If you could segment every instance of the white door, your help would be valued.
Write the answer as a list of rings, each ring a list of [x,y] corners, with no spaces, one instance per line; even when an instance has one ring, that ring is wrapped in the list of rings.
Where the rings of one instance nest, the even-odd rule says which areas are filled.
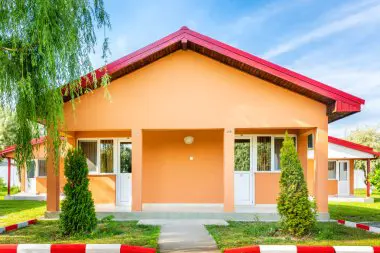
[[[236,205],[252,205],[253,203],[252,197],[253,193],[252,185],[253,177],[251,169],[251,138],[239,138],[235,140],[234,150],[235,161],[234,166],[235,170],[234,175],[234,197]]]
[[[36,175],[37,171],[36,170],[36,161],[34,160],[32,160],[27,163],[27,170],[25,174],[26,174],[25,177],[26,175],[25,191],[29,193],[36,193]]]
[[[118,157],[117,180],[117,195],[116,193],[117,201],[117,205],[126,206],[131,204],[131,196],[132,188],[131,190],[132,182],[131,178],[132,176],[132,165],[131,161],[132,157],[132,146],[131,141],[127,140],[118,140]]]
[[[348,196],[349,194],[349,163],[346,161],[338,161],[338,172],[339,170],[338,177],[338,195],[341,196]]]

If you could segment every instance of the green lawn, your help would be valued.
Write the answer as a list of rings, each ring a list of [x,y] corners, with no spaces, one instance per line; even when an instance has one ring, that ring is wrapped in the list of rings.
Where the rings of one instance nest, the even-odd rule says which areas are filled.
[[[0,236],[0,244],[9,244],[16,243],[20,244],[25,243],[53,243],[57,244],[70,243],[106,244],[124,244],[157,248],[159,232],[160,230],[158,226],[137,225],[137,221],[129,221],[123,222],[111,221],[103,224],[99,224],[97,229],[93,233],[83,236],[74,236],[68,237],[60,235],[58,227],[58,221],[47,220],[43,221],[40,221],[35,225],[1,235]]]
[[[350,221],[358,222],[373,221],[380,221],[380,193],[375,190],[372,194],[375,200],[375,203],[363,203],[341,202],[329,202],[329,209],[330,215],[332,219],[342,219]],[[365,196],[366,193],[365,190],[356,190],[354,195],[361,196]]]
[[[2,227],[13,224],[26,221],[32,219],[39,218],[43,216],[46,209],[46,203],[43,201],[18,200],[4,200],[4,197],[7,193],[6,188],[3,188],[0,192],[0,227]],[[17,189],[13,188],[12,190],[12,194],[17,193]]]
[[[218,226],[212,225],[206,226],[208,230],[215,240],[219,248],[223,250],[223,249],[255,245],[267,245],[271,244],[278,245],[290,244],[305,245],[380,245],[380,235],[371,233],[357,229],[343,226],[336,223],[318,223],[316,230],[309,236],[297,239],[289,236],[283,235],[279,232],[277,223],[251,222],[233,222],[229,221],[230,226]]]

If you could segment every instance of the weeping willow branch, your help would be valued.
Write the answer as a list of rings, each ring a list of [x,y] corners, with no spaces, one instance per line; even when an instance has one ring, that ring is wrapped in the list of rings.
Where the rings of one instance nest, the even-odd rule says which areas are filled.
[[[96,42],[95,29],[110,29],[110,22],[102,0],[8,0],[0,0],[0,100],[2,106],[11,108],[15,115],[16,141],[16,160],[18,164],[23,164],[32,158],[33,150],[30,140],[44,135],[49,134],[51,141],[47,143],[47,149],[54,152],[56,160],[55,164],[57,168],[61,142],[60,133],[64,128],[63,100],[61,90],[62,84],[71,83],[69,95],[73,98],[83,91],[78,81],[80,76],[92,71],[89,55],[93,52]],[[108,41],[105,37],[102,50],[105,57],[108,52]],[[110,79],[106,78],[100,82],[102,86],[106,86]],[[40,122],[49,127],[48,133],[45,128],[41,130]]]

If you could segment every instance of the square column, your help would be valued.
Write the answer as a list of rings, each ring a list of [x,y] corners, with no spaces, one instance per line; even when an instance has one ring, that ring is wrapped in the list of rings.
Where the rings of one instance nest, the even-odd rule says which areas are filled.
[[[55,155],[53,150],[51,150],[52,145],[52,141],[51,138],[47,137],[46,144],[47,142],[47,160],[46,158],[47,166],[47,211],[50,212],[56,212],[60,210],[60,182],[59,177],[60,171],[59,164],[57,164],[57,168],[55,168],[55,164],[54,163],[55,159]]]
[[[328,218],[328,136],[327,125],[326,129],[318,128],[315,131],[315,143],[314,164],[315,172],[314,170],[315,189],[314,191],[317,203],[318,211],[321,219]]]
[[[225,128],[224,131],[224,170],[223,174],[224,178],[224,212],[234,212],[234,150],[235,134],[235,130],[232,128]]]
[[[132,129],[132,211],[142,211],[142,130],[140,129]]]

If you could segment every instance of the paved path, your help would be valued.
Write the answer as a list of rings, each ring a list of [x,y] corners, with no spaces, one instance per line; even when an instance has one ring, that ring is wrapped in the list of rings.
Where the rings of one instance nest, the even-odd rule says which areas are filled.
[[[160,225],[161,227],[161,231],[159,241],[160,252],[166,253],[169,252],[196,252],[219,253],[220,251],[217,247],[215,242],[204,226],[205,225],[213,224],[218,225],[228,225],[228,223],[223,220],[141,220],[139,224]]]

